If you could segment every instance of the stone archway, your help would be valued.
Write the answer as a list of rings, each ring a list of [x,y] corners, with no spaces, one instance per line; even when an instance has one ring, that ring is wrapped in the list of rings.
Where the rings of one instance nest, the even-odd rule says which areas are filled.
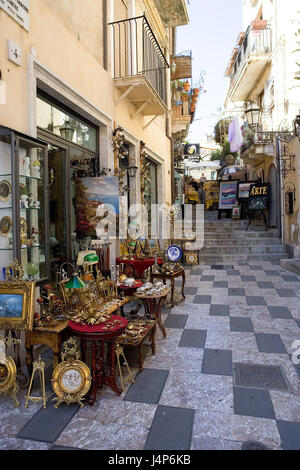
[[[267,181],[271,184],[271,201],[270,201],[268,221],[270,227],[277,227],[278,225],[278,205],[279,203],[278,196],[277,179],[276,168],[274,164],[272,164],[269,169]]]

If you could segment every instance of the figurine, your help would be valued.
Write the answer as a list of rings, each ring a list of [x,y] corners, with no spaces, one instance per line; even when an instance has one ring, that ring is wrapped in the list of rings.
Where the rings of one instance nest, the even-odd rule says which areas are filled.
[[[30,173],[30,159],[27,155],[25,158],[24,167],[24,175],[27,176],[31,176]]]
[[[26,188],[24,188],[21,190],[21,194],[20,199],[21,197],[20,206],[22,208],[27,208],[29,207],[28,202],[29,204],[29,199],[28,192]]]
[[[40,178],[40,167],[41,165],[39,160],[35,160],[32,165],[32,176],[38,178]]]

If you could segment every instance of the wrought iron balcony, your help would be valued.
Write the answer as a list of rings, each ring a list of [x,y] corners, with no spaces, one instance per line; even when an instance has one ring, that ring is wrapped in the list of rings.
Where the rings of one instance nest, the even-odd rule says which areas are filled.
[[[230,85],[230,99],[233,101],[242,101],[249,98],[249,94],[253,88],[256,81],[260,78],[271,58],[272,46],[272,32],[270,27],[266,21],[261,21],[259,22],[254,22],[249,26],[233,63],[231,63],[229,67],[231,80]]]
[[[137,106],[137,112],[141,112],[145,115],[163,114],[167,110],[166,84],[165,71],[169,66],[166,58],[145,16],[137,17],[109,23],[112,28],[113,64],[113,73],[116,87],[122,91],[122,95],[118,98],[119,103],[126,95],[132,103]]]

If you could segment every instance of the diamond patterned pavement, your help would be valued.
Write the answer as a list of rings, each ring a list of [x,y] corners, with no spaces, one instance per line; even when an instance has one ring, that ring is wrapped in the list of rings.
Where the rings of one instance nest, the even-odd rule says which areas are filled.
[[[203,265],[186,269],[186,299],[171,309],[164,309],[163,320],[167,329],[167,338],[163,339],[159,328],[156,337],[156,354],[152,356],[150,348],[145,348],[145,374],[138,374],[137,381],[119,397],[108,388],[104,388],[93,407],[86,406],[78,410],[63,428],[54,442],[39,442],[35,440],[17,438],[17,435],[42,407],[38,404],[30,404],[28,409],[24,408],[24,390],[19,393],[21,408],[15,409],[8,398],[0,397],[0,449],[54,449],[58,448],[139,450],[144,449],[168,449],[172,442],[175,449],[241,449],[242,444],[254,440],[272,449],[300,449],[300,366],[291,361],[295,356],[294,341],[300,341],[300,277],[293,275],[272,262],[241,262],[225,269]],[[237,386],[234,380],[235,364],[255,364],[263,366],[280,366],[288,385],[288,390],[282,390],[258,387]],[[143,398],[149,376],[152,384],[157,384],[157,390],[153,389],[154,399]],[[46,356],[47,365],[51,368],[51,355]],[[133,372],[137,374],[136,365],[131,362]],[[50,398],[51,386],[47,391]]]

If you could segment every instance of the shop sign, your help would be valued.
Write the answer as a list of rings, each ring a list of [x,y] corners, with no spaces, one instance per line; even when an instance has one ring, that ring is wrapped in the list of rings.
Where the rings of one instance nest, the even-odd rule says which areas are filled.
[[[26,30],[29,31],[29,0],[0,0],[0,9],[4,10],[11,17]]]
[[[268,208],[270,197],[270,183],[256,183],[251,185],[249,190],[248,209],[251,210],[267,210]]]

